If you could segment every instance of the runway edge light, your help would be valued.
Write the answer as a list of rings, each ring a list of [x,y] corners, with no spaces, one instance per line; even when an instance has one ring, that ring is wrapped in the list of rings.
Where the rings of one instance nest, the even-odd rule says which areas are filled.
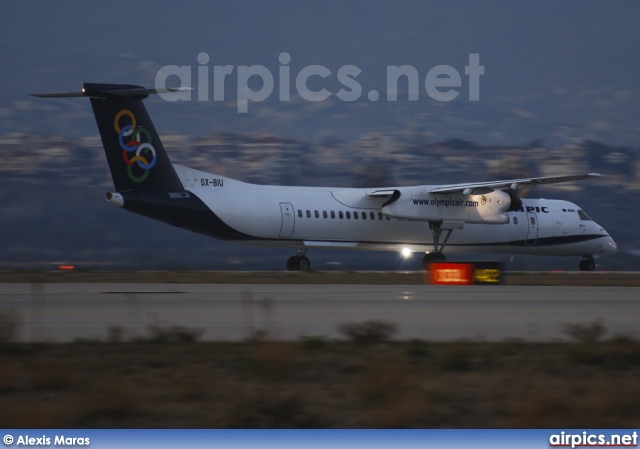
[[[496,285],[501,284],[504,280],[504,275],[503,264],[499,262],[476,262],[474,265],[474,276],[475,284],[488,285]]]
[[[474,283],[474,265],[467,263],[432,263],[429,265],[430,283],[436,285],[470,285]]]

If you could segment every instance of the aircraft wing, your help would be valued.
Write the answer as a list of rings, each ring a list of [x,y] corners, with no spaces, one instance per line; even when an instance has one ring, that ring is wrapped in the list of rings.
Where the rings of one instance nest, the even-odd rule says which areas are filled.
[[[440,194],[457,193],[461,192],[467,195],[488,193],[494,190],[510,189],[515,190],[521,186],[529,186],[534,185],[558,183],[597,177],[603,177],[603,175],[598,173],[590,173],[586,174],[579,174],[556,176],[528,178],[482,182],[458,184],[444,185],[432,188],[428,193],[436,193]]]

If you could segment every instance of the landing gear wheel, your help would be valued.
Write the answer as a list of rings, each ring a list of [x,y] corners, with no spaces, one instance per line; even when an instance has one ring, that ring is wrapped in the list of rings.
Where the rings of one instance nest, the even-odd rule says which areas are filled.
[[[580,270],[583,271],[594,271],[596,266],[595,263],[594,259],[591,257],[587,258],[584,258],[584,259],[580,261],[579,266]]]
[[[299,255],[290,257],[287,261],[287,271],[310,271],[310,262],[308,258],[303,255]]]
[[[446,261],[446,257],[442,253],[438,251],[438,252],[426,253],[423,259],[423,268],[428,271],[429,267],[429,264],[435,262],[444,262]]]
[[[304,256],[300,256],[297,262],[297,266],[299,271],[305,271],[305,272],[310,270],[310,263],[309,259]]]

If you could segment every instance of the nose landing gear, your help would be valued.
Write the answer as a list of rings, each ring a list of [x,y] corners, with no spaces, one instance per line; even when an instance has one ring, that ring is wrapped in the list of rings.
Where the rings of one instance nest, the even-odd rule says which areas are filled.
[[[440,251],[432,251],[434,252],[426,253],[423,259],[423,268],[428,271],[429,269],[429,264],[435,262],[446,262],[446,258],[442,252]]]
[[[429,222],[429,227],[432,231],[433,235],[434,248],[432,252],[425,254],[423,261],[423,268],[428,271],[429,267],[429,264],[433,262],[445,262],[446,258],[443,253],[445,247],[453,230],[453,229],[448,227],[444,229],[447,233],[442,244],[438,243],[443,230],[443,222]]]

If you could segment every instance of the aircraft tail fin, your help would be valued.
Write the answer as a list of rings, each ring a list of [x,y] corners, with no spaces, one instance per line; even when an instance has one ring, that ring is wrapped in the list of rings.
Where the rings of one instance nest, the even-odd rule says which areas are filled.
[[[36,96],[46,98],[73,97],[90,97],[91,102],[116,191],[176,191],[183,190],[183,186],[168,157],[152,122],[142,102],[150,94],[176,91],[180,89],[148,89],[134,85],[85,83],[81,92],[76,92],[45,94],[33,94]]]

